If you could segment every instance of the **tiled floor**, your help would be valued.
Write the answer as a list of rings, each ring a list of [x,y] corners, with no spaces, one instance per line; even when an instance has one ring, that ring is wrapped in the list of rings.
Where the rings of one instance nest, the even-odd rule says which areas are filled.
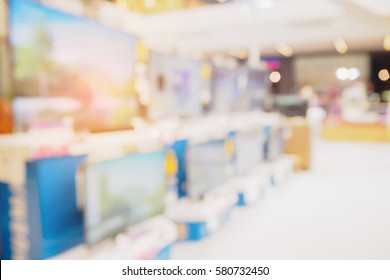
[[[312,171],[294,174],[285,185],[268,189],[259,203],[252,207],[235,209],[232,218],[221,230],[204,240],[197,242],[185,242],[176,244],[173,249],[173,259],[390,259],[390,144],[323,142],[319,141],[314,146],[313,167]]]

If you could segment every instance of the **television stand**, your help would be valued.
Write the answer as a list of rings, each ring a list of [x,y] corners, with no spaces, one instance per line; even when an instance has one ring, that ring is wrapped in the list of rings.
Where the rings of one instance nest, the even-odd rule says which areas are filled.
[[[236,201],[234,194],[218,195],[208,191],[201,199],[187,198],[182,198],[166,206],[166,215],[178,225],[179,235],[179,240],[200,240],[215,232],[229,219],[232,207],[235,205]]]
[[[89,246],[85,244],[76,247],[54,257],[53,259],[62,260],[78,260],[82,259],[93,260],[106,259],[119,260],[123,259],[130,260],[165,259],[170,259],[170,253],[171,245],[177,240],[177,226],[165,216],[160,215],[146,220],[130,227],[124,232],[120,233],[113,239],[109,239],[93,246]]]

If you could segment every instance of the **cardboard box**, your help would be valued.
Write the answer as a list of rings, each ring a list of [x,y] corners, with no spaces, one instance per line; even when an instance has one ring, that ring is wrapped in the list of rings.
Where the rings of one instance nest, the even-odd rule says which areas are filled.
[[[294,117],[296,118],[289,118],[288,122],[291,128],[291,136],[286,140],[285,151],[288,154],[295,155],[300,159],[295,162],[297,163],[294,169],[297,170],[301,168],[307,170],[311,168],[312,144],[312,137],[311,128],[308,122],[303,118]]]

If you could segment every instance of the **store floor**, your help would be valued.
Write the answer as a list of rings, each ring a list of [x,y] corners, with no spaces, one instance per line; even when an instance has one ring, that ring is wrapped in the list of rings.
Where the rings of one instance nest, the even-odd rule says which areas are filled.
[[[201,241],[179,243],[174,246],[172,258],[177,259],[390,259],[390,144],[325,142],[319,141],[314,145],[313,167],[312,171],[293,174],[285,185],[274,188],[267,189],[261,201],[253,207],[234,209],[231,220],[215,234]]]

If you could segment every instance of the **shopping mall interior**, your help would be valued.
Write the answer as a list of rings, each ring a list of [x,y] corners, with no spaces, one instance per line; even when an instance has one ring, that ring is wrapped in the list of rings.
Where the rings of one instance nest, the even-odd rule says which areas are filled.
[[[390,259],[390,0],[4,0],[0,2],[0,259],[110,260],[193,260],[214,259],[291,260]]]

